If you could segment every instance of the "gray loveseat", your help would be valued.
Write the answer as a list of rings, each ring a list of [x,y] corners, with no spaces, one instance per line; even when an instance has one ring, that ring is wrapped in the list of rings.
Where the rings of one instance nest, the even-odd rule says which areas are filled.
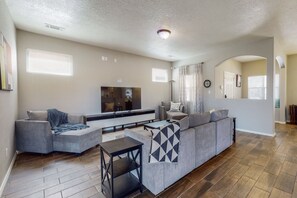
[[[144,130],[139,130],[135,131],[128,129],[125,130],[125,135],[133,138],[144,143],[143,150],[143,185],[147,188],[155,195],[159,193],[187,174],[227,148],[232,145],[233,129],[233,123],[232,119],[227,117],[228,111],[225,110],[221,111],[216,111],[211,114],[208,112],[201,114],[192,114],[179,121],[181,126],[179,156],[178,163],[148,163],[151,144],[151,132]]]
[[[30,152],[47,154],[53,151],[69,152],[76,153],[81,153],[86,150],[97,145],[102,142],[102,129],[94,127],[91,127],[84,129],[67,131],[60,134],[55,134],[51,129],[50,123],[47,120],[47,111],[28,111],[29,119],[17,120],[15,124],[16,144],[16,150],[23,152]],[[83,124],[85,119],[83,115],[72,115],[68,114],[68,123],[76,124],[81,123]]]

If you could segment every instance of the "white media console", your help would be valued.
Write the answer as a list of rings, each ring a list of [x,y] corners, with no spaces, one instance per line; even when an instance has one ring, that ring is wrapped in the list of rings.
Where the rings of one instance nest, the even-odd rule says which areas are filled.
[[[121,127],[123,130],[126,126],[130,126],[133,125],[137,126],[141,124],[154,121],[156,118],[154,109],[148,109],[146,110],[141,110],[123,111],[108,113],[104,113],[92,115],[87,115],[86,118],[87,125],[92,126],[100,127],[100,128],[104,129],[113,127],[114,132],[116,129],[116,127]]]

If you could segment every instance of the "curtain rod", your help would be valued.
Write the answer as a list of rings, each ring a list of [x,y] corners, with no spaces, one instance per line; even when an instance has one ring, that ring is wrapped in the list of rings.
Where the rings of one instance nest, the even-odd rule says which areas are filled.
[[[175,69],[179,67],[182,67],[180,66],[174,66],[176,67],[171,67],[171,69]],[[203,65],[206,63],[204,62],[200,62],[196,64],[200,64],[199,63]],[[195,65],[193,64],[188,64],[191,65]]]

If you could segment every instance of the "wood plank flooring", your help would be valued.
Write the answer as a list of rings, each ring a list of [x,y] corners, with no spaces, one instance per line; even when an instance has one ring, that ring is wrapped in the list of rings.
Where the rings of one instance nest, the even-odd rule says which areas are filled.
[[[270,137],[246,133],[238,132],[237,138],[237,142],[228,149],[205,164],[190,173],[157,196],[161,198],[184,197],[207,197],[211,198],[234,197],[249,197],[253,198],[278,197],[297,197],[297,183],[296,179],[297,171],[297,125],[282,125],[276,124],[276,137]],[[12,171],[7,185],[4,191],[3,198],[42,198],[46,197],[55,198],[82,198],[87,197],[98,198],[105,197],[101,194],[100,181],[99,148],[92,148],[81,155],[77,155],[57,152],[45,155],[25,153],[18,155]],[[128,197],[156,197],[147,190],[142,193],[136,192]]]

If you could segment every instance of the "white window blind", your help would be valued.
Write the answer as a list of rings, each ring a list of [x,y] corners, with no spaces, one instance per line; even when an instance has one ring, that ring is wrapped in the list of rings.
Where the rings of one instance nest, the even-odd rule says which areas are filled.
[[[266,76],[251,76],[249,77],[248,78],[248,98],[251,99],[266,99],[266,87],[267,89],[266,80]]]
[[[73,74],[73,59],[71,55],[57,53],[39,50],[31,49],[27,49],[26,66],[26,71],[30,73],[34,73],[47,74],[57,75],[72,76]]]
[[[167,70],[163,69],[152,68],[152,81],[155,82],[168,82],[168,75]]]

